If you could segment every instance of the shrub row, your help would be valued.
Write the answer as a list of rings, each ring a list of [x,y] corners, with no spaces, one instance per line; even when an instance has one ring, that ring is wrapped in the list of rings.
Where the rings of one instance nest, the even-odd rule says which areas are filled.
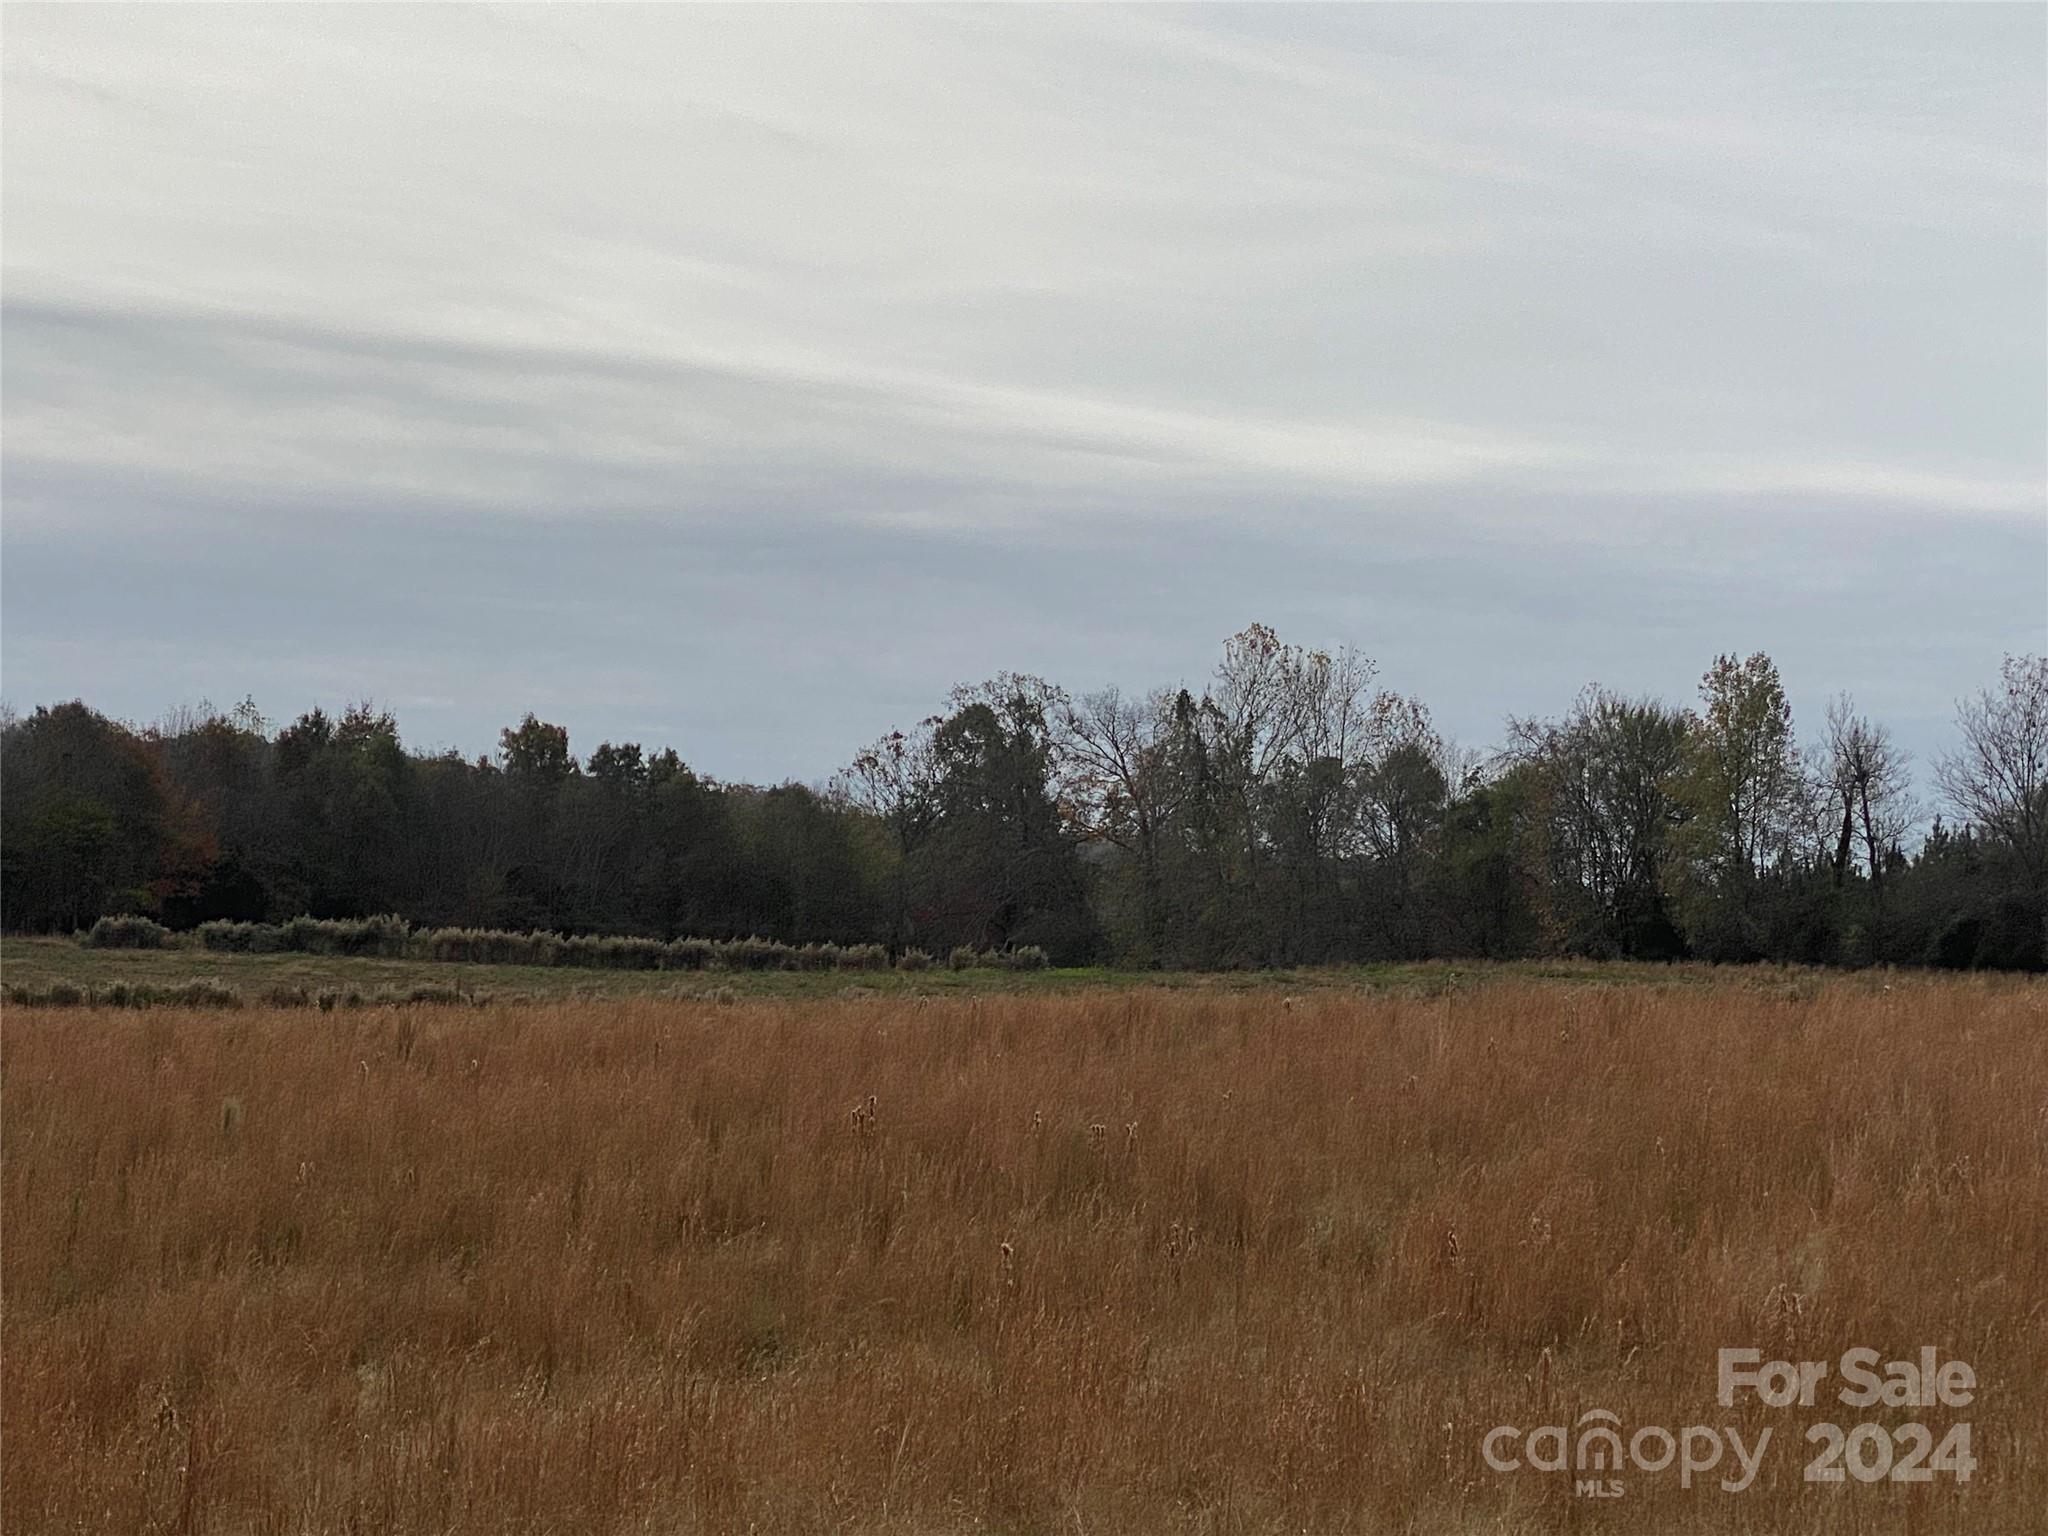
[[[282,925],[211,920],[195,929],[201,947],[215,951],[245,953],[292,951],[344,955],[370,955],[458,963],[630,970],[719,971],[877,971],[890,969],[889,953],[881,944],[793,944],[757,937],[721,941],[693,938],[669,941],[627,936],[585,936],[454,927],[412,931],[401,917],[386,916],[357,920],[296,918]],[[1027,969],[1045,965],[1043,950],[967,952],[985,957],[972,963]],[[931,956],[920,950],[906,950],[896,964],[907,971],[930,967]],[[88,940],[107,948],[116,940],[95,938]],[[149,922],[145,919],[120,919],[120,923]]]
[[[415,958],[453,962],[635,970],[722,971],[865,971],[889,968],[887,950],[881,945],[790,944],[754,937],[725,941],[685,938],[669,942],[637,937],[564,936],[550,933],[448,928],[414,934],[411,952]]]
[[[463,928],[442,928],[418,932],[413,938],[412,953],[415,958],[442,962],[635,970],[661,970],[666,946],[658,940],[634,937],[592,936],[564,936],[546,932],[517,932]]]
[[[84,942],[88,947],[114,949],[161,949],[167,947],[171,931],[147,917],[136,915],[100,917],[85,936]]]
[[[69,1008],[128,1008],[181,1007],[236,1010],[245,1006],[321,1009],[422,1005],[486,1005],[490,996],[443,985],[419,985],[408,988],[382,987],[366,993],[356,989],[310,989],[303,987],[273,987],[251,997],[236,988],[204,978],[180,983],[116,983],[91,988],[60,980],[41,990],[11,983],[5,989],[6,1000],[11,1006]]]
[[[202,923],[195,931],[202,947],[210,950],[247,953],[298,952],[327,955],[405,958],[410,952],[413,934],[404,918],[388,914],[362,919],[321,919],[299,915],[283,924],[248,923],[219,920]]]

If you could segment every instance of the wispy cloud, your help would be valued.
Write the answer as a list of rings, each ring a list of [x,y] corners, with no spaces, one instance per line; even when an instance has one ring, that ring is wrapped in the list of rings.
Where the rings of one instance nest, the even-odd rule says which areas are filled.
[[[387,572],[430,532],[500,552],[472,574],[485,608],[535,604],[548,571],[601,584],[575,610],[798,659],[804,634],[872,633],[875,610],[853,581],[887,589],[900,666],[935,694],[964,662],[957,627],[1004,622],[988,651],[1014,666],[1115,649],[1184,669],[1244,618],[1293,612],[1331,638],[1398,654],[1411,596],[1475,632],[1520,613],[1543,690],[1566,697],[1587,661],[1560,626],[1643,623],[1634,593],[1718,591],[1657,648],[1683,681],[1733,636],[1718,621],[1738,580],[1755,612],[1796,611],[1825,533],[1854,518],[1872,549],[1933,548],[1983,578],[1919,608],[1979,662],[2044,616],[2019,576],[2048,558],[2046,20],[2032,8],[516,8],[14,9],[4,53],[7,692],[18,697],[154,684],[27,593],[109,541],[208,527],[266,552],[206,613],[162,614],[164,654],[204,655],[254,584],[317,581],[322,519],[352,519]],[[560,558],[568,543],[629,538],[731,562],[731,581],[802,596],[750,614],[612,579]],[[1148,653],[1109,594],[1079,609],[1073,570],[1122,566],[1185,591]],[[432,701],[519,670],[464,651],[436,624],[448,665],[366,663],[360,685]],[[1899,631],[1880,614],[1842,608],[1866,671],[1826,685],[1887,688]],[[265,665],[326,687],[340,618],[295,630]],[[974,601],[909,601],[883,570],[911,570]],[[1478,713],[1487,687],[1440,672],[1443,708]],[[789,661],[764,661],[748,687],[787,698]],[[717,752],[752,752],[736,702]],[[807,556],[826,546],[845,582],[813,582]],[[1248,539],[1273,559],[1197,560]],[[983,585],[985,562],[1029,585],[1001,595]]]

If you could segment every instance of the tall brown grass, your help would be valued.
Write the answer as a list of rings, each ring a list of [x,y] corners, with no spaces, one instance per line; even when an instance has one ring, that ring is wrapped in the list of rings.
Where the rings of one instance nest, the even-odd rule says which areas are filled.
[[[4,1022],[4,1391],[0,1508],[8,1532],[995,1531],[2040,1530],[2048,1487],[2048,990],[1987,981],[1842,983],[1772,991],[1502,987],[1429,999],[1131,992],[918,1004],[899,999],[724,1007],[665,1002],[351,1015],[7,1012]],[[1975,1475],[1968,1485],[1801,1485],[1807,1421],[1907,1415],[1717,1407],[1717,1349],[1826,1360],[1857,1344],[1908,1357],[1926,1343],[1976,1367]],[[1478,1441],[1495,1424],[1565,1422],[1596,1405],[1637,1424],[1778,1426],[1760,1486],[1740,1495],[1637,1477],[1617,1502],[1574,1498],[1569,1478],[1488,1470]]]

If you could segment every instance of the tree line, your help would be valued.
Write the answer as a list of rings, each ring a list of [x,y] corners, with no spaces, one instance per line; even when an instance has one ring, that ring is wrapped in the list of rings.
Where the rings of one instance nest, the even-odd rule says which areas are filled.
[[[129,727],[74,701],[0,720],[0,920],[12,931],[77,931],[110,914],[143,913],[171,926],[397,914],[422,927],[885,945],[889,952],[1042,947],[1056,962],[1211,968],[1443,957],[1582,956],[2043,969],[2048,941],[2048,657],[2008,657],[1998,680],[1958,705],[1954,741],[1933,766],[1939,804],[1919,802],[1907,754],[1844,695],[1802,739],[1769,656],[1716,658],[1690,707],[1588,687],[1561,716],[1509,719],[1499,750],[1475,753],[1445,740],[1422,701],[1383,689],[1367,657],[1295,646],[1257,624],[1230,638],[1203,688],[1079,694],[1019,673],[956,689],[938,714],[880,737],[824,786],[725,784],[694,771],[674,751],[606,741],[579,761],[564,728],[527,715],[488,757],[409,753],[392,716],[367,704],[274,727],[254,707],[184,710],[152,728]]]

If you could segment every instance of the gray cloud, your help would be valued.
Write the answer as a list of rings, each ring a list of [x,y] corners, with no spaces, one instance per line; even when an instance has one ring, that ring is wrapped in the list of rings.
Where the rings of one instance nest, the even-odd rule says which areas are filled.
[[[122,713],[253,690],[275,711],[367,693],[397,705],[414,737],[478,750],[525,707],[558,713],[577,733],[671,740],[715,773],[814,776],[963,677],[1015,665],[1081,684],[1199,677],[1222,634],[1257,616],[1305,639],[1358,643],[1472,740],[1491,736],[1504,709],[1553,709],[1589,678],[1682,695],[1716,650],[1770,647],[1805,704],[1840,686],[1931,743],[1949,702],[2048,626],[2047,20],[2033,8],[86,9],[12,7],[5,50],[5,692],[17,704],[80,692]]]

